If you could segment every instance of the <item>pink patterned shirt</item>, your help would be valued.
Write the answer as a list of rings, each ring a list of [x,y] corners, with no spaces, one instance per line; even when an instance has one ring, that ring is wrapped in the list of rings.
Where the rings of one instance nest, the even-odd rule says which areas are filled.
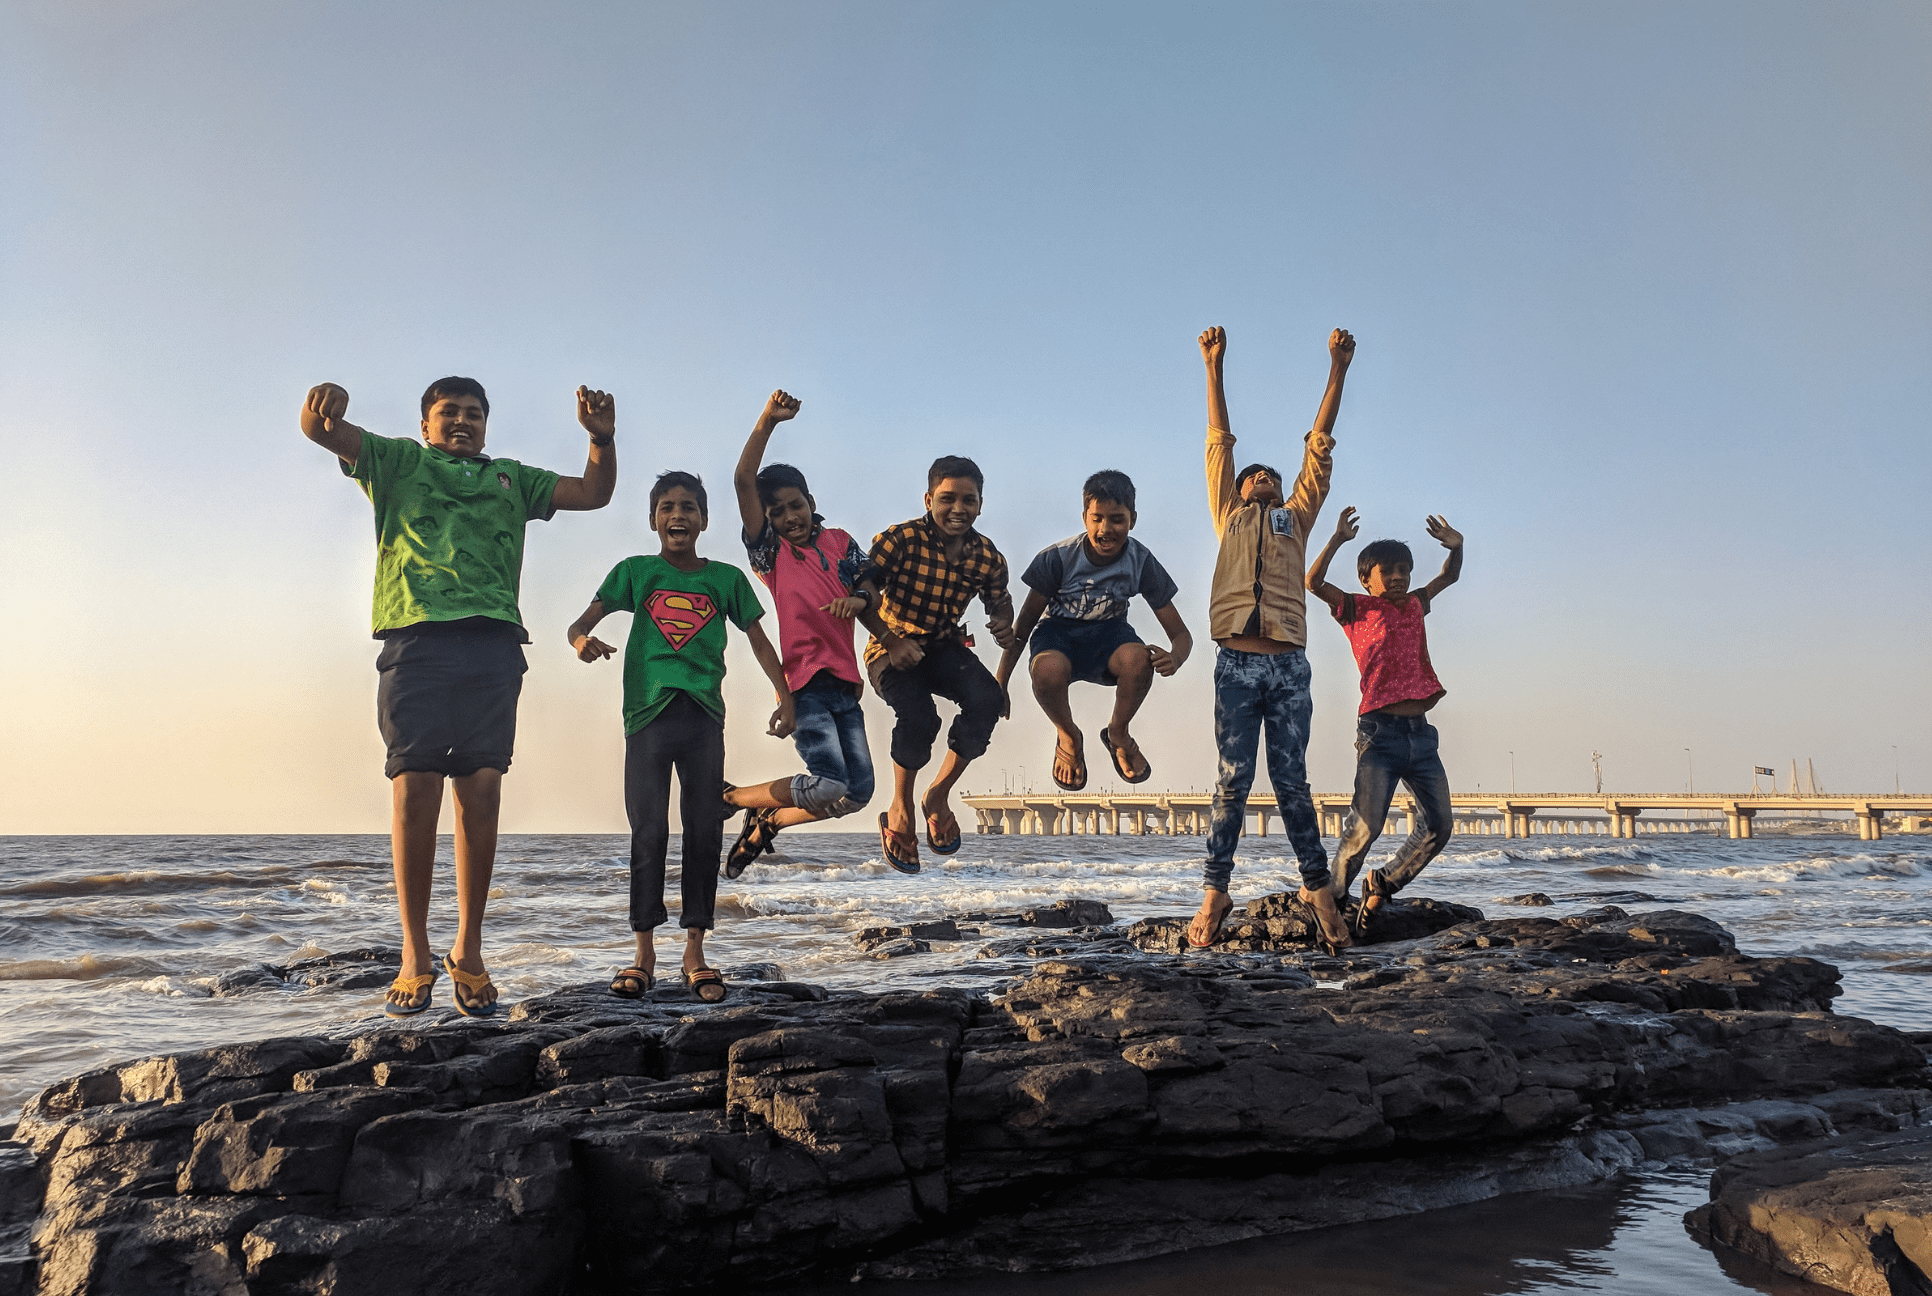
[[[1446,693],[1433,670],[1428,653],[1424,620],[1429,609],[1427,595],[1417,592],[1399,603],[1365,594],[1345,594],[1333,613],[1348,637],[1361,674],[1362,715],[1399,702],[1437,699]]]

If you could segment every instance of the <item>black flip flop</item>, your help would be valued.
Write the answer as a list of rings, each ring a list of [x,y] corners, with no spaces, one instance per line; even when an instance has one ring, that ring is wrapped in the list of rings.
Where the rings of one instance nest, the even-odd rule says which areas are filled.
[[[1055,784],[1064,791],[1075,792],[1083,790],[1088,782],[1088,770],[1083,752],[1075,750],[1072,754],[1077,770],[1077,782],[1072,783],[1060,782],[1056,772],[1052,774]],[[1055,757],[1056,761],[1062,749],[1056,739]]]
[[[893,843],[893,835],[887,827],[888,817],[886,813],[881,813],[879,818],[882,858],[889,865],[901,873],[910,874],[918,874],[921,869],[920,861],[915,856],[909,859],[896,853]]]
[[[776,813],[769,809],[747,810],[745,823],[727,856],[723,869],[723,877],[736,880],[761,855],[773,851],[773,842],[779,829],[772,821]]]
[[[654,987],[655,979],[649,971],[633,966],[622,969],[615,975],[609,987],[611,993],[620,998],[634,1000],[641,999]],[[625,982],[634,982],[640,987],[634,990],[619,988]]]
[[[703,967],[698,969],[684,972],[683,976],[686,987],[702,1002],[709,1004],[721,1003],[728,995],[729,988],[721,974],[715,969]],[[714,997],[707,997],[703,991],[703,987],[716,986],[720,992]]]
[[[1107,728],[1103,727],[1100,733],[1100,739],[1106,747],[1117,771],[1122,779],[1129,784],[1138,784],[1146,781],[1151,777],[1152,771],[1151,762],[1146,761],[1145,751],[1141,751],[1136,741],[1134,749],[1140,754],[1145,767],[1138,776],[1131,773],[1129,768],[1123,761],[1119,751],[1112,742]]]

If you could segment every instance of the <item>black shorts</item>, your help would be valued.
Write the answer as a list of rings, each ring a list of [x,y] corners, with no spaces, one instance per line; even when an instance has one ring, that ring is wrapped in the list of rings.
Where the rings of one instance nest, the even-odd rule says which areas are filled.
[[[1107,667],[1114,652],[1124,644],[1144,642],[1124,617],[1090,621],[1050,617],[1039,621],[1030,639],[1029,660],[1044,651],[1058,652],[1070,659],[1073,680],[1115,686],[1119,681]]]
[[[525,665],[522,628],[507,622],[476,618],[461,622],[421,623],[387,633],[378,660],[378,725],[387,747],[386,776],[392,779],[402,772],[430,772],[460,777],[487,767],[508,772],[514,746],[517,706]]]

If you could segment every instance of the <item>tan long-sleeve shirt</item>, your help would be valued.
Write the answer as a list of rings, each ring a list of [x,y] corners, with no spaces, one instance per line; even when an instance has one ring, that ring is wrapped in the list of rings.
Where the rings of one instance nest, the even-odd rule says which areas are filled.
[[[1209,508],[1221,541],[1209,601],[1209,634],[1216,642],[1247,633],[1298,647],[1306,645],[1304,577],[1306,544],[1330,486],[1334,437],[1316,432],[1307,433],[1302,465],[1284,506],[1271,509],[1242,501],[1235,482],[1233,450],[1237,440],[1230,432],[1209,426],[1206,441],[1206,471]]]

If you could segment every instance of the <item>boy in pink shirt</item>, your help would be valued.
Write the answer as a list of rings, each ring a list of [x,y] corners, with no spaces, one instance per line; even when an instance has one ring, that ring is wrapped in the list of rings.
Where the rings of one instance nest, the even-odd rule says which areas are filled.
[[[859,701],[862,685],[853,645],[854,618],[870,611],[868,600],[856,585],[867,554],[847,532],[824,525],[801,471],[788,464],[762,465],[768,442],[777,425],[796,416],[801,402],[780,389],[770,396],[746,444],[734,476],[750,567],[771,593],[777,615],[780,656],[797,711],[793,739],[807,771],[768,783],[726,788],[724,813],[746,809],[745,825],[725,861],[724,876],[734,878],[766,851],[781,828],[850,814],[864,806],[874,791],[874,775]]]
[[[1438,750],[1438,734],[1425,715],[1445,693],[1429,661],[1424,620],[1436,596],[1460,577],[1464,538],[1439,515],[1427,518],[1428,533],[1449,551],[1443,569],[1422,591],[1408,590],[1415,560],[1401,541],[1382,540],[1366,545],[1357,558],[1358,576],[1367,594],[1348,594],[1325,582],[1327,568],[1339,547],[1359,534],[1354,508],[1343,509],[1334,534],[1307,573],[1306,589],[1327,603],[1347,635],[1361,674],[1361,701],[1356,744],[1358,760],[1351,819],[1338,854],[1331,885],[1341,904],[1382,828],[1398,781],[1406,784],[1415,800],[1415,828],[1387,867],[1365,873],[1357,929],[1366,932],[1375,909],[1409,883],[1446,846],[1452,831],[1450,787]]]

